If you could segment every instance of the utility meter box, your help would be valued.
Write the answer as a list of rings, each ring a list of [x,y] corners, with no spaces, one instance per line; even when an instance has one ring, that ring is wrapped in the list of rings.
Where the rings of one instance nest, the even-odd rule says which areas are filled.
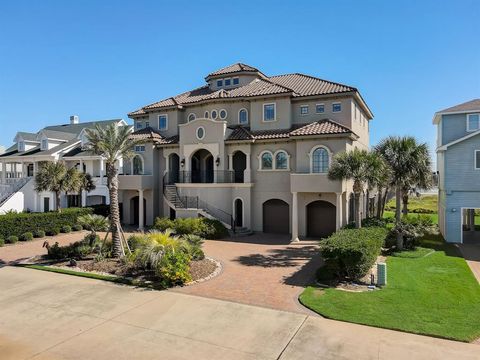
[[[385,286],[387,283],[387,267],[386,263],[377,263],[377,285],[381,286]]]

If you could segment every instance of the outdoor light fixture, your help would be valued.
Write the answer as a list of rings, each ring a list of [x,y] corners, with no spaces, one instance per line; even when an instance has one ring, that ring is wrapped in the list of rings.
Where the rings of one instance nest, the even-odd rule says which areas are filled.
[[[215,161],[217,168],[220,164],[220,157],[217,157]]]
[[[185,159],[183,158],[180,162],[181,167],[183,168],[185,165]]]
[[[452,207],[451,212],[455,213],[456,212],[456,208],[453,208]]]

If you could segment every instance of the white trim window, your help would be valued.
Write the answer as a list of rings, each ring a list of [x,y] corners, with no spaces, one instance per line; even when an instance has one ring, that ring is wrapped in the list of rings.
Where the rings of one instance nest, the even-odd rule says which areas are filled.
[[[163,131],[168,129],[168,115],[166,114],[160,114],[162,115],[158,115],[158,129]]]
[[[201,126],[197,128],[196,132],[196,136],[198,140],[201,140],[205,138],[205,131],[204,127]]]
[[[135,124],[135,129],[138,130],[142,129],[143,127],[143,125],[141,121],[137,121]]]
[[[264,151],[260,154],[259,159],[261,160],[259,161],[260,169],[258,170],[272,170],[273,168],[273,156],[271,152],[269,151]]]
[[[218,115],[218,111],[215,109],[214,108],[211,112],[211,117],[213,120],[217,119]]]
[[[223,79],[218,79],[216,82],[217,87],[222,87],[223,85]]]
[[[134,150],[136,151],[134,152],[145,152],[146,147],[144,146],[146,145],[136,145]]]
[[[342,104],[340,103],[333,103],[332,106],[332,112],[337,113],[342,111]]]
[[[224,109],[222,109],[219,111],[219,115],[220,119],[225,120],[227,117],[227,111]]]
[[[227,88],[227,86],[231,86],[231,78],[227,78],[224,80],[224,84]]]
[[[145,127],[148,128],[150,127],[150,125],[149,121],[146,121],[145,123]]]
[[[276,103],[264,103],[263,106],[263,121],[266,122],[272,121],[276,121]]]
[[[476,131],[480,129],[480,113],[475,113],[477,114],[468,114],[467,117],[467,131],[470,132]]]
[[[309,106],[307,105],[301,105],[300,108],[300,115],[304,116],[309,114]]]
[[[243,108],[239,110],[238,117],[238,123],[241,124],[248,124],[248,113],[247,109]]]
[[[330,164],[330,153],[328,149],[323,146],[317,146],[312,149],[310,156],[310,165],[311,173],[320,173],[324,174],[328,172]]]
[[[474,155],[474,166],[475,170],[480,170],[480,150],[475,150]]]
[[[317,115],[319,113],[324,113],[325,111],[325,106],[322,102],[321,104],[316,104],[315,107]]]
[[[42,139],[41,142],[41,150],[43,151],[48,150],[48,139]]]
[[[18,151],[20,152],[24,152],[25,150],[25,143],[24,141],[20,141],[18,144]]]
[[[188,116],[188,122],[194,121],[196,119],[196,115],[194,113],[190,113]]]
[[[289,156],[286,151],[282,150],[278,150],[275,154],[275,169],[278,170],[289,170]]]
[[[236,77],[232,79],[233,86],[234,85],[239,85],[239,77]]]

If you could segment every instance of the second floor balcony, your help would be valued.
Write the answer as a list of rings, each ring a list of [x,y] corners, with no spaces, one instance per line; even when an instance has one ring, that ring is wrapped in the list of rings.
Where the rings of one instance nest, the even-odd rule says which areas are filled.
[[[206,171],[189,171],[167,172],[164,177],[164,184],[173,184],[178,183],[182,184],[186,183],[201,184],[210,184],[215,183],[219,184],[232,183],[243,183],[243,177],[236,176],[235,171],[231,170],[208,170]]]
[[[290,176],[291,192],[328,192],[339,193],[344,191],[346,186],[344,181],[333,181],[328,179],[327,173],[316,173],[306,172],[304,173],[299,172],[295,173],[291,173]]]

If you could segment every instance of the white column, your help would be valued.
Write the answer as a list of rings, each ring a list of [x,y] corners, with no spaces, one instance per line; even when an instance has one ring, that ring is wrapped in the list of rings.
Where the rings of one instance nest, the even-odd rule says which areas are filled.
[[[168,172],[170,171],[170,156],[168,154],[164,154],[165,162],[165,166],[164,175]]]
[[[6,162],[4,161],[2,161],[2,173],[1,175],[2,183],[5,183],[6,179]]]
[[[102,157],[100,160],[100,184],[103,184],[104,172],[104,161]]]
[[[124,165],[123,158],[119,158],[121,159],[118,159],[118,170],[119,174],[123,175],[124,174],[123,163]]]
[[[292,238],[291,242],[297,242],[299,241],[298,234],[298,199],[297,192],[292,192]]]
[[[138,190],[139,194],[139,229],[141,232],[144,228],[144,208],[143,204],[144,200],[143,195],[143,188],[142,190]]]
[[[38,199],[39,195],[35,190],[34,193],[34,211],[36,212],[41,210],[39,209],[38,208]],[[38,164],[35,160],[33,163],[33,176],[35,177],[38,171]]]
[[[228,154],[229,163],[228,164],[228,170],[232,171],[233,169],[233,154]]]
[[[342,193],[336,193],[336,230],[338,231],[342,226],[343,221],[342,220]]]
[[[81,193],[81,205],[82,207],[86,207],[87,201],[87,192],[84,190],[82,190]]]
[[[246,183],[250,183],[251,181],[251,162],[250,160],[251,156],[249,152],[247,155],[246,153],[246,168],[244,172],[244,182]]]
[[[80,159],[80,162],[79,167],[80,167],[79,171],[82,173],[84,172],[83,167],[83,159]]]

